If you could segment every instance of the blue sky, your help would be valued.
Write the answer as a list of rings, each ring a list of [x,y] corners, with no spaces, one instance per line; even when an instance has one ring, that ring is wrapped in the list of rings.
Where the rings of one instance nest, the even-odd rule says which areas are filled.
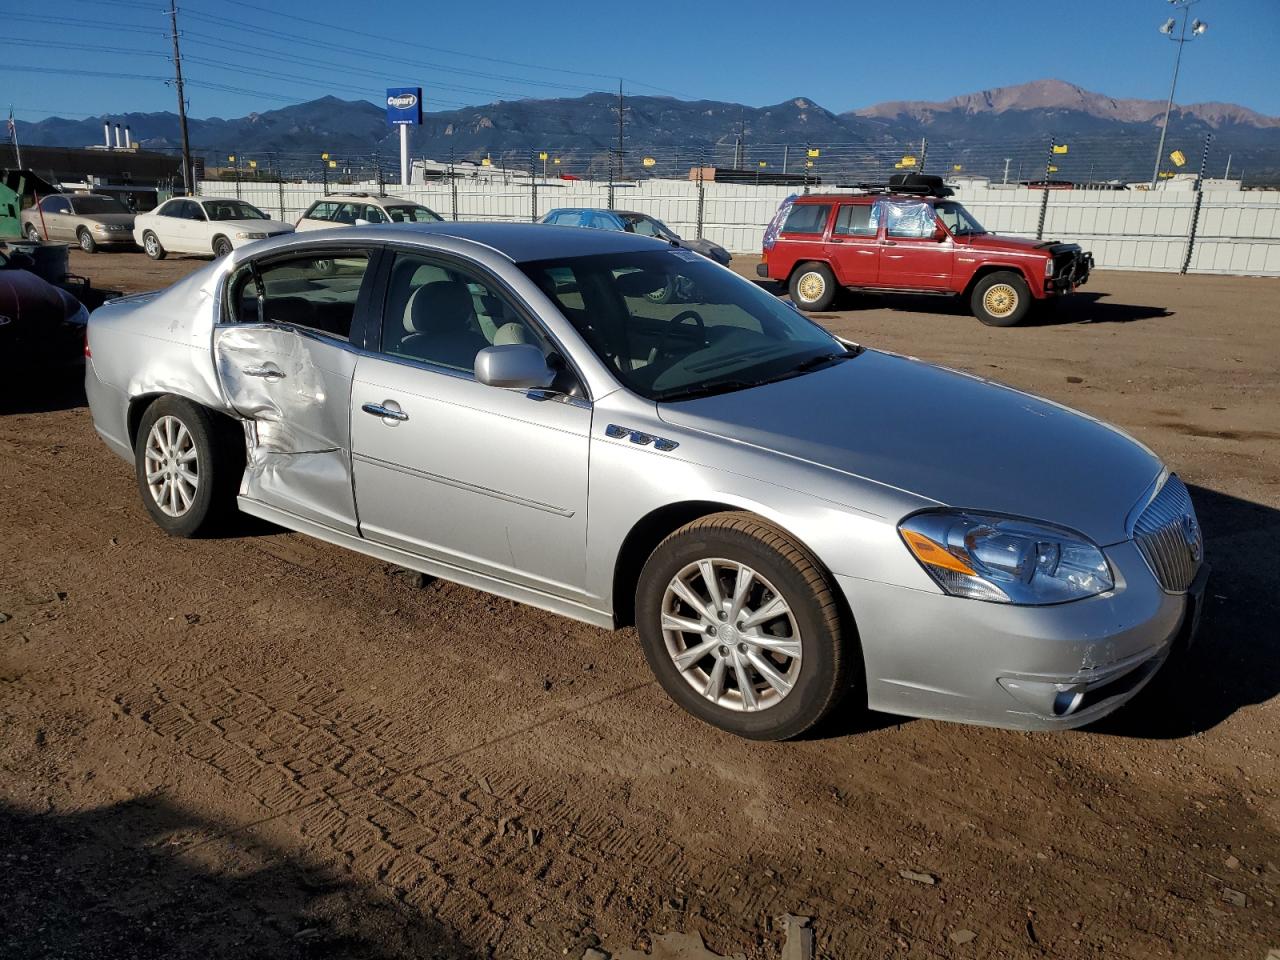
[[[576,96],[590,89],[615,89],[619,73],[628,92],[738,101],[760,106],[803,95],[837,113],[889,99],[935,99],[1053,76],[1114,97],[1165,98],[1176,48],[1155,30],[1171,11],[1165,0],[1080,0],[1052,3],[980,0],[886,4],[844,0],[622,3],[509,0],[416,3],[385,0],[187,0],[179,6],[191,115],[198,117],[242,115],[328,94],[375,99],[385,85],[423,84],[427,110],[529,96]],[[0,111],[11,101],[19,119],[173,109],[176,95],[158,78],[171,74],[165,0],[61,0],[54,9],[20,5],[3,15],[12,41],[0,62]],[[1201,0],[1193,10],[1211,29],[1187,47],[1176,99],[1183,104],[1216,99],[1280,116],[1276,55],[1280,47],[1280,0]]]

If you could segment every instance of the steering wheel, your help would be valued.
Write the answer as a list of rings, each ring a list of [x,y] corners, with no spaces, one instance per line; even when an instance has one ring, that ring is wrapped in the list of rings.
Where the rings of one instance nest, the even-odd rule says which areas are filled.
[[[706,343],[706,325],[699,313],[692,309],[685,309],[670,320],[659,341],[655,356],[660,357],[665,355],[668,341],[675,327],[681,325],[687,320],[691,318],[696,321],[704,347]]]

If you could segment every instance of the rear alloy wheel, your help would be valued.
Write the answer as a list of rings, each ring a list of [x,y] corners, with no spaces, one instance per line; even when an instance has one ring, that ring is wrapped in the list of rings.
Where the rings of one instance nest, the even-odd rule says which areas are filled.
[[[806,263],[797,268],[792,274],[789,284],[789,291],[792,301],[804,311],[824,311],[831,307],[839,291],[839,287],[829,267],[819,263]]]
[[[135,448],[135,461],[138,485],[146,508],[158,525],[170,535],[187,538],[208,532],[234,506],[234,495],[243,461],[237,457],[227,436],[208,409],[181,398],[168,396],[155,401],[142,416]]]
[[[166,256],[166,252],[154,232],[150,231],[145,231],[143,238],[143,248],[148,257],[154,260],[163,260]]]
[[[1032,308],[1032,298],[1027,283],[1019,274],[1007,271],[1000,271],[985,276],[975,286],[971,299],[971,307],[974,314],[983,324],[1001,327],[1012,327],[1021,322]]]
[[[661,543],[645,566],[637,593],[637,624],[646,658],[660,683],[673,700],[695,716],[738,735],[752,739],[777,740],[798,736],[828,714],[845,691],[845,638],[835,594],[816,560],[782,531],[747,513],[723,513],[706,517],[681,528]]]
[[[97,249],[97,244],[91,233],[86,228],[82,228],[77,231],[77,238],[79,247],[86,253],[94,253]]]
[[[213,246],[213,251],[216,258],[222,258],[227,256],[232,252],[233,248],[231,242],[225,237],[219,236],[214,239]]]

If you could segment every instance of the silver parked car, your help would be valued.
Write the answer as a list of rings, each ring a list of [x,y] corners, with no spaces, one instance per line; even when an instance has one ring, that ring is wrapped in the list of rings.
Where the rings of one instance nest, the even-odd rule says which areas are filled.
[[[1200,530],[1185,486],[1149,450],[1117,429],[1058,405],[981,379],[840,341],[780,300],[698,254],[633,234],[529,225],[444,223],[319,231],[260,241],[162,291],[112,301],[90,316],[86,381],[95,427],[111,449],[134,464],[142,500],[159,526],[178,537],[205,533],[233,508],[372,556],[609,628],[634,623],[651,668],[672,699],[702,719],[749,738],[787,738],[806,731],[851,693],[876,710],[1022,728],[1076,727],[1127,701],[1194,632],[1206,575]],[[650,295],[677,279],[682,301],[657,304]]]

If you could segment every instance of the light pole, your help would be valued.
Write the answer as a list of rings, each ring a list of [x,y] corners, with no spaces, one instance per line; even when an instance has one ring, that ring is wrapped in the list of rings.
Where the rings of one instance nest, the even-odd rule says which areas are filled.
[[[1200,0],[1169,0],[1170,5],[1181,12],[1181,24],[1179,32],[1175,35],[1174,31],[1178,24],[1177,17],[1172,17],[1159,27],[1159,31],[1178,45],[1170,92],[1164,116],[1151,184],[1151,188],[1155,189],[1159,176],[1160,166],[1162,161],[1167,132],[1167,127],[1175,93],[1181,58],[1184,44],[1207,31],[1207,23],[1197,19],[1188,24],[1190,7]],[[1187,34],[1190,25],[1190,35]]]

